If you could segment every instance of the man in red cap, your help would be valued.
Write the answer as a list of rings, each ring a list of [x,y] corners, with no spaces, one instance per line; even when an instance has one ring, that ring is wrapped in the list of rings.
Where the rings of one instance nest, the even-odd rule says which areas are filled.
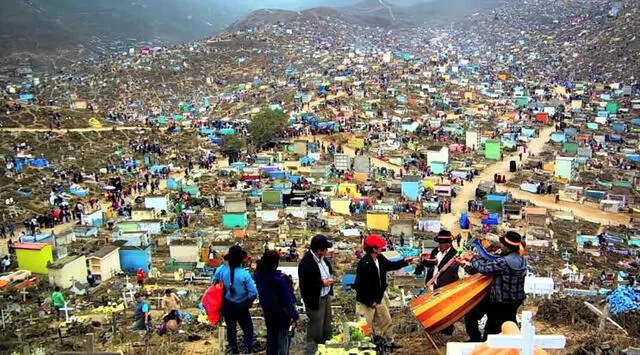
[[[390,261],[381,253],[387,245],[386,241],[378,235],[369,235],[364,242],[365,255],[358,263],[354,287],[356,291],[356,311],[366,319],[367,323],[376,335],[384,337],[389,347],[396,348],[400,347],[393,342],[392,322],[388,307],[389,302],[388,297],[385,293],[387,286],[387,281],[386,272],[393,271],[406,267],[409,263],[413,262],[413,257],[398,261]]]
[[[437,289],[457,281],[459,280],[457,264],[452,264],[445,269],[444,266],[457,255],[457,251],[452,246],[454,238],[450,231],[445,230],[441,230],[434,240],[439,244],[438,247],[433,249],[428,258],[423,259],[423,263],[428,269],[426,279],[427,285],[432,279],[436,279],[432,282],[434,289]],[[449,335],[453,335],[453,326],[450,326],[442,331],[443,334]]]

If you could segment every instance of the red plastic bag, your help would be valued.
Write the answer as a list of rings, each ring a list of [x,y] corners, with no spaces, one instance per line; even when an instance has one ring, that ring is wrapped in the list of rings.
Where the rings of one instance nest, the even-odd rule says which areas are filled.
[[[207,289],[203,295],[202,304],[206,312],[210,324],[214,325],[219,322],[221,318],[223,301],[224,295],[224,287],[223,282],[217,281]]]

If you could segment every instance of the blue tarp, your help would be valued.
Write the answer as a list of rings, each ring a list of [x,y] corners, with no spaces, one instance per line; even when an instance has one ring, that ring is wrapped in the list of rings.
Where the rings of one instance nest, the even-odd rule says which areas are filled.
[[[287,177],[289,181],[293,182],[291,183],[296,183],[302,179],[303,178],[302,176],[292,175],[288,175]]]
[[[35,159],[28,159],[27,162],[30,166],[32,166],[40,168],[47,167],[49,164],[48,160],[43,158],[39,158]]]
[[[74,195],[84,197],[88,196],[88,190],[80,188],[76,186],[70,188],[70,193]]]
[[[463,229],[469,229],[470,223],[469,217],[467,212],[463,212],[462,214],[461,212],[460,223],[460,228]]]
[[[247,165],[245,162],[235,162],[230,165],[235,168],[240,170],[244,169]]]
[[[492,194],[490,194],[486,196],[486,200],[491,201],[501,201],[503,204],[508,201],[508,195]]]
[[[155,165],[149,168],[150,171],[154,174],[161,172],[167,166],[163,166]]]
[[[499,223],[499,215],[497,214],[490,214],[488,217],[488,218],[483,219],[482,222],[483,225],[498,225]]]
[[[305,165],[309,165],[313,164],[314,160],[313,158],[309,157],[301,157],[299,160],[300,163]]]
[[[625,157],[630,160],[634,162],[640,162],[640,154],[626,154]]]
[[[201,127],[199,131],[201,133],[199,134],[210,136],[208,135],[212,135],[214,133],[214,129],[206,127]]]
[[[612,128],[614,132],[618,133],[622,133],[626,131],[626,126],[624,123],[620,122],[615,122],[612,124]]]
[[[285,179],[286,177],[286,173],[281,171],[272,171],[274,172],[269,172],[269,174],[270,178],[275,179]]]
[[[342,278],[342,285],[343,291],[348,291],[350,290],[352,285],[355,283],[356,275],[354,274],[344,274]]]
[[[35,95],[30,93],[26,93],[28,94],[20,94],[19,96],[19,100],[24,101],[34,100],[35,99]]]
[[[528,183],[524,183],[520,185],[520,189],[525,191],[533,193],[537,193],[539,185],[539,184]]]

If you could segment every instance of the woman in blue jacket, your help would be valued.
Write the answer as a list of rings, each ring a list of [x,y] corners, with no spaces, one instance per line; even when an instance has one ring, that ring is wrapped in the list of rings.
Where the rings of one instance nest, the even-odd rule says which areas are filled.
[[[248,271],[242,268],[242,263],[247,253],[239,246],[235,245],[230,248],[228,253],[225,257],[228,263],[218,268],[213,277],[213,281],[221,281],[224,285],[224,301],[222,309],[223,317],[227,327],[227,340],[232,354],[239,354],[237,340],[237,325],[239,325],[243,332],[243,342],[247,353],[252,353],[254,330],[249,310],[257,296],[257,291],[255,283]]]
[[[257,270],[254,275],[259,295],[259,300],[263,310],[267,329],[267,355],[288,355],[289,351],[289,329],[293,322],[297,326],[299,316],[296,309],[296,300],[291,279],[286,275],[277,270],[280,258],[277,252],[273,250],[270,250],[265,252],[261,259],[259,260]]]

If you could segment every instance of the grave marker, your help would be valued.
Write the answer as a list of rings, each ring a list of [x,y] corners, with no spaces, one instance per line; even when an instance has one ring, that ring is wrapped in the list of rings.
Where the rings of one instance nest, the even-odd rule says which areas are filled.
[[[65,322],[68,322],[69,320],[69,310],[74,310],[74,308],[69,308],[68,306],[68,302],[65,302],[64,305],[64,307],[59,309],[60,311],[64,311],[65,315]]]
[[[533,312],[527,311],[522,313],[522,326],[520,335],[489,335],[487,340],[490,347],[500,349],[519,349],[522,355],[534,355],[534,348],[547,349],[563,349],[566,344],[566,340],[565,336],[559,335],[535,335],[535,327],[532,322],[533,316]]]

